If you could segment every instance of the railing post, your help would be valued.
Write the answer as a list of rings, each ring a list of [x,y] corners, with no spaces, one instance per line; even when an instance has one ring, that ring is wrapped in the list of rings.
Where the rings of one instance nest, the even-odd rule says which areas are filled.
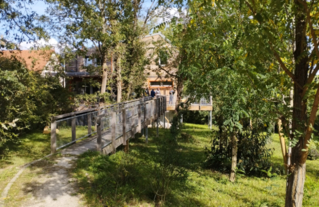
[[[144,101],[143,105],[144,109],[143,114],[144,112],[144,120],[143,127],[144,131],[143,129],[144,133],[144,137],[146,137],[146,127],[147,127],[146,123],[147,125],[146,120],[146,104]]]
[[[88,113],[87,117],[88,115],[88,132],[89,136],[91,136],[92,130],[92,113]]]
[[[142,129],[141,120],[141,104],[139,104],[138,107],[138,125],[137,132],[141,133],[141,127]]]
[[[159,118],[157,118],[157,138],[159,134]]]
[[[51,122],[51,154],[54,154],[56,151],[56,121],[54,117],[52,117]]]
[[[145,130],[144,128],[145,136],[146,143],[148,143],[148,126],[147,119],[148,121],[147,116],[146,110],[147,112],[146,106],[148,105],[144,104],[144,122]],[[150,101],[149,103],[151,103]]]
[[[72,119],[72,141],[73,143],[76,139],[76,117],[75,115]]]
[[[145,134],[146,139],[146,143],[148,143],[148,126],[146,126],[145,131],[146,136]]]
[[[110,121],[111,125],[111,132],[112,148],[113,148],[112,153],[115,153],[116,151],[115,139],[116,133],[116,111],[113,111],[111,114],[111,123]]]
[[[96,122],[97,126],[97,142],[96,149],[99,153],[100,152],[102,151],[102,147],[101,143],[102,139],[102,128],[101,117],[98,117],[97,120],[97,124]]]
[[[123,129],[123,144],[125,147],[124,151],[127,153],[128,152],[129,140],[125,137],[127,137],[126,134],[126,110],[123,106],[122,112],[122,116],[123,126],[122,131]]]

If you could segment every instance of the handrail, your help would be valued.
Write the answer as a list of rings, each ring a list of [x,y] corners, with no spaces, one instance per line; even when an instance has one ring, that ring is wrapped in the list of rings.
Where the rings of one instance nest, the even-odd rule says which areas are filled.
[[[132,135],[136,133],[136,128],[141,129],[150,122],[154,121],[156,119],[166,111],[166,100],[166,96],[159,96],[155,98],[146,97],[114,104],[102,107],[64,114],[52,117],[51,122],[51,152],[55,154],[56,150],[74,143],[79,140],[96,134],[102,136],[103,132],[102,131],[105,127],[99,127],[99,125],[104,124],[109,125],[109,128],[112,129],[112,124],[126,124],[126,130],[130,129]],[[107,137],[117,133],[119,137],[126,136],[122,129],[115,127],[117,132],[112,131]],[[114,139],[106,141],[106,137],[103,142],[113,142],[112,146],[112,150],[119,145],[115,143],[119,139]],[[102,118],[108,118],[108,122],[103,123]],[[128,122],[122,123],[126,118]],[[143,117],[141,110],[144,110]],[[124,119],[123,115],[124,113],[126,117]],[[119,114],[123,117],[118,117]],[[144,120],[141,120],[142,116]],[[101,143],[103,141],[101,137]],[[125,137],[125,143],[127,140]],[[103,146],[107,144],[104,143]]]

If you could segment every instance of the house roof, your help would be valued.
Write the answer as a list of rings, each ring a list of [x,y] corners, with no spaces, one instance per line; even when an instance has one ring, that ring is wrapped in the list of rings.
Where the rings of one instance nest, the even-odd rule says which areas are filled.
[[[42,71],[47,64],[51,57],[51,56],[54,52],[54,50],[8,50],[6,51],[1,51],[0,53],[0,57],[4,57],[8,58],[15,57],[21,62],[25,64],[28,69],[32,71]]]

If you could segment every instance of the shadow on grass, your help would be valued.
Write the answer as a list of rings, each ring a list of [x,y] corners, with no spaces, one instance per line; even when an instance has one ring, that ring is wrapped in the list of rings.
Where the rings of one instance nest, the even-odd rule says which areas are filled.
[[[27,161],[32,161],[40,158],[46,155],[50,154],[50,135],[48,134],[43,134],[41,130],[36,130],[20,136],[17,141],[8,141],[7,146],[9,150],[8,156],[1,160],[0,161],[0,167],[3,168],[7,166],[7,165],[14,164],[13,161],[14,158],[21,158]]]
[[[145,138],[141,138],[130,139],[130,153],[124,153],[119,147],[117,153],[110,156],[104,156],[94,152],[89,152],[85,153],[79,157],[76,168],[74,172],[74,176],[78,181],[80,191],[85,197],[88,204],[95,206],[114,206],[139,205],[142,203],[147,203],[153,205],[160,205],[165,200],[164,206],[207,206],[196,198],[188,196],[196,190],[193,186],[187,184],[188,171],[195,168],[191,159],[187,159],[195,155],[186,153],[174,142],[169,137],[169,130],[159,129],[159,138],[156,138],[156,129],[149,129],[149,141],[146,145]],[[199,154],[204,152],[195,152]]]

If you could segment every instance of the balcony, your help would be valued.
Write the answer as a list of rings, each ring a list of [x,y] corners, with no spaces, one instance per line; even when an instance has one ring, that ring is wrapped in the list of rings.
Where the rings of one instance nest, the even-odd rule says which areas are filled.
[[[188,106],[188,110],[195,111],[211,111],[212,109],[212,100],[208,100],[204,98],[201,98],[199,102],[195,102],[191,103],[189,107]],[[175,110],[176,98],[174,95],[173,100],[170,100],[170,96],[168,95],[167,94],[166,99],[167,103],[166,104],[167,111],[171,111]],[[185,102],[187,101],[187,98],[184,98],[180,101]]]

